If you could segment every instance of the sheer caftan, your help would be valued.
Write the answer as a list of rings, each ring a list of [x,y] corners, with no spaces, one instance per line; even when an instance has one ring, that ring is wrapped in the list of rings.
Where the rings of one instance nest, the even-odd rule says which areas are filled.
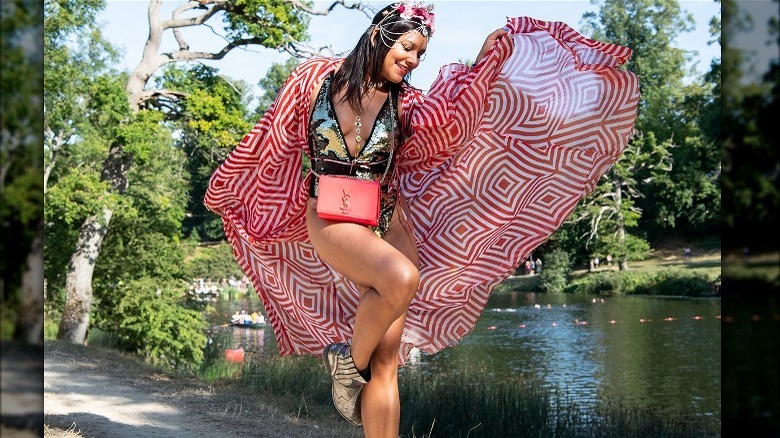
[[[420,289],[410,305],[402,338],[401,363],[413,346],[431,354],[456,343],[472,330],[493,288],[513,273],[514,269],[566,219],[581,198],[593,189],[599,178],[615,163],[628,141],[635,121],[639,94],[637,77],[618,67],[630,58],[631,49],[586,39],[564,23],[521,18],[508,19],[509,34],[499,40],[479,63],[471,67],[459,64],[445,65],[427,94],[405,85],[402,100],[402,123],[407,139],[398,150],[394,184],[407,199],[409,224],[417,240],[421,266]],[[280,354],[318,354],[331,342],[350,340],[359,295],[355,285],[323,263],[308,240],[304,214],[310,176],[301,178],[302,153],[308,153],[307,132],[311,92],[342,60],[323,58],[304,61],[291,75],[274,104],[212,175],[205,199],[206,206],[222,216],[226,235],[242,268],[248,274],[266,310],[278,341]]]

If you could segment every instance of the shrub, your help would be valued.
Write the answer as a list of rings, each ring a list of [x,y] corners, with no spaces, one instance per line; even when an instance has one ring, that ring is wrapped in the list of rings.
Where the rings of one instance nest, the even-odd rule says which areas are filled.
[[[116,332],[123,347],[143,356],[150,363],[167,368],[190,368],[200,365],[203,359],[203,349],[206,344],[207,339],[204,333],[207,325],[201,313],[184,307],[181,301],[180,294],[175,287],[158,286],[157,281],[148,277],[116,286],[116,292],[120,297],[109,320],[104,319],[100,322],[105,326],[104,331]]]
[[[622,271],[608,271],[590,274],[575,280],[566,286],[565,291],[569,293],[582,294],[600,294],[619,295],[634,294],[657,295],[694,296],[710,296],[712,289],[712,282],[706,274],[677,269],[652,272]]]
[[[641,284],[632,291],[637,294],[658,295],[702,296],[707,295],[711,295],[712,291],[711,282],[706,275],[700,273],[677,270],[660,271],[651,281]]]
[[[540,289],[545,292],[552,293],[560,293],[564,291],[567,283],[567,278],[571,271],[571,262],[568,254],[561,250],[554,250],[547,254],[545,263],[540,275]]]

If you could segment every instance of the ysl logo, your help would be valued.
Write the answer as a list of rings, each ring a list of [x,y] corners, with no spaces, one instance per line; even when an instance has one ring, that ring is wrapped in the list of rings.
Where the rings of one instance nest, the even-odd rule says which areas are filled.
[[[342,203],[340,207],[341,213],[347,215],[349,214],[350,204],[349,206],[350,200],[350,194],[346,189],[342,189]]]

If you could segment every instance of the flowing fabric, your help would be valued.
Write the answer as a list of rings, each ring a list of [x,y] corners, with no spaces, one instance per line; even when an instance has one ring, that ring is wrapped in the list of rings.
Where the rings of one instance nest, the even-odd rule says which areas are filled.
[[[522,17],[507,20],[510,30],[476,66],[458,64],[445,65],[427,95],[405,86],[402,102],[402,119],[408,138],[398,153],[397,182],[409,205],[408,221],[416,238],[421,261],[420,288],[407,313],[399,360],[402,364],[412,346],[430,354],[455,344],[472,330],[492,291],[571,214],[577,203],[594,188],[599,178],[615,163],[628,142],[635,120],[639,94],[637,76],[618,68],[632,55],[629,48],[587,39],[565,24]],[[291,75],[274,104],[212,176],[204,203],[223,218],[226,235],[242,268],[248,274],[265,307],[278,341],[280,354],[320,354],[326,344],[350,341],[359,294],[355,285],[321,261],[308,239],[304,215],[309,177],[301,178],[301,153],[307,153],[307,128],[311,92],[341,62],[337,58],[306,60]]]

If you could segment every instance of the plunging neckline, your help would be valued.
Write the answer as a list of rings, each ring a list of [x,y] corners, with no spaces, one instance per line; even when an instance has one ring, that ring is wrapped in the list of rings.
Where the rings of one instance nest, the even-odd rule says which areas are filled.
[[[391,92],[388,90],[388,95],[377,113],[368,136],[367,135],[363,148],[362,146],[354,157],[348,146],[337,114],[336,115],[335,106],[332,100],[329,90],[328,91],[326,97],[330,106],[330,110],[332,111],[334,120],[336,121],[337,131],[343,147],[347,155],[351,161],[356,161],[362,154],[372,139],[378,120],[379,122],[380,117],[385,110],[390,99]],[[329,81],[328,89],[330,89],[331,84]],[[332,81],[332,74],[330,78]]]

